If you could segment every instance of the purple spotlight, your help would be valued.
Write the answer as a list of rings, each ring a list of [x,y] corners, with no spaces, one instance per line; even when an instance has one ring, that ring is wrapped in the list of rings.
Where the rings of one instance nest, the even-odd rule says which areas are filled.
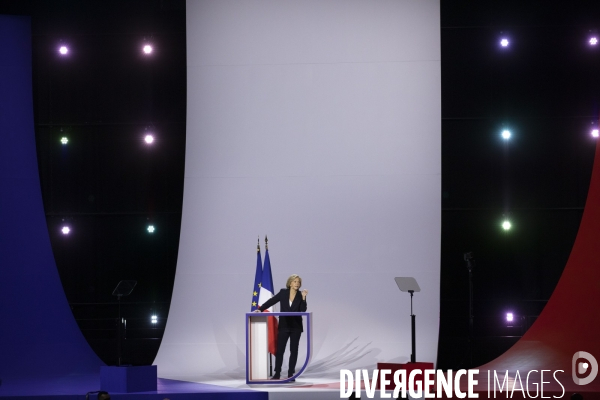
[[[70,232],[70,228],[67,226],[63,226],[61,230],[61,231],[64,235],[68,235]]]
[[[61,45],[59,48],[59,53],[62,55],[67,55],[69,51],[68,47],[64,45]]]
[[[509,322],[513,322],[514,318],[514,316],[512,312],[508,312],[507,314],[506,312],[506,321]]]
[[[144,54],[148,55],[152,53],[153,51],[153,47],[149,44],[145,44],[142,49],[144,53]]]
[[[591,136],[595,138],[598,138],[600,133],[599,130],[600,129],[595,128],[591,130]]]
[[[594,36],[589,39],[589,44],[593,46],[597,45],[598,43],[598,38]]]
[[[149,134],[147,134],[144,139],[144,141],[148,144],[152,144],[154,142],[154,138],[153,135]]]
[[[508,47],[509,43],[509,40],[506,38],[502,38],[500,41],[500,45],[503,47]]]

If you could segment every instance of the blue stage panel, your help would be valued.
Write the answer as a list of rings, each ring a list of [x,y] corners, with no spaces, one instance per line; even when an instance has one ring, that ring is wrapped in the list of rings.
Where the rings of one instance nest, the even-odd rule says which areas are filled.
[[[0,62],[0,196],[0,269],[0,378],[6,382],[10,376],[25,376],[30,377],[49,374],[92,373],[98,372],[102,362],[91,349],[78,328],[67,302],[54,260],[49,238],[43,206],[38,171],[33,114],[31,48],[31,29],[29,17],[0,16],[0,46],[3,52]]]

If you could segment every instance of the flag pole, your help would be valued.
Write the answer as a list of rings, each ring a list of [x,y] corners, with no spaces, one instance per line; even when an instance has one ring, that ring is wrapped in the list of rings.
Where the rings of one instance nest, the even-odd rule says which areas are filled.
[[[273,376],[273,370],[272,359],[272,355],[273,354],[269,353],[269,376]],[[265,251],[268,251],[268,238],[266,234],[265,237]]]

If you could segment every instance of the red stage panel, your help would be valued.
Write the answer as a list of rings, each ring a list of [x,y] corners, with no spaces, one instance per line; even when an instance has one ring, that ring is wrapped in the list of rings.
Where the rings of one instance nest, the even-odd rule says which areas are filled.
[[[566,266],[554,292],[543,311],[534,324],[516,344],[504,354],[491,362],[480,367],[480,378],[486,376],[486,370],[509,371],[511,376],[518,370],[521,375],[531,370],[564,370],[558,376],[561,384],[566,388],[565,398],[569,398],[572,392],[588,393],[584,399],[592,398],[590,392],[600,393],[600,377],[595,378],[592,382],[586,385],[576,385],[572,377],[572,360],[575,353],[581,351],[588,352],[600,361],[600,146],[597,145],[595,159],[587,201],[577,237]],[[580,377],[589,376],[591,364],[586,373]]]

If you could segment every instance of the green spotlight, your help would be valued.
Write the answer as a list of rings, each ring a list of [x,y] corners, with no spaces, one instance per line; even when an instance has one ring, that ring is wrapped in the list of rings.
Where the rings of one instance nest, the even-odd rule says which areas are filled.
[[[66,137],[62,137],[60,140],[60,142],[64,145],[66,145],[68,142],[68,138]]]
[[[510,221],[508,220],[504,220],[502,224],[502,227],[505,231],[509,231],[511,229],[512,225]]]

